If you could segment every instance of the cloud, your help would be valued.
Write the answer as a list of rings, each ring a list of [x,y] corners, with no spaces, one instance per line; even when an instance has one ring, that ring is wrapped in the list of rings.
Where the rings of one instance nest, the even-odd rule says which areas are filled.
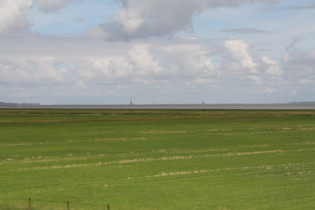
[[[0,37],[9,37],[13,35],[15,35],[23,31],[23,30],[27,30],[31,25],[31,23],[28,19],[28,16],[30,12],[30,10],[33,4],[33,0],[3,0],[1,1],[0,2]]]
[[[69,4],[71,4],[69,3],[77,0],[38,0],[39,6],[42,11],[49,12],[54,12],[60,10],[62,8],[63,8]]]
[[[189,80],[193,79],[215,77],[216,75],[216,70],[211,60],[207,55],[204,48],[198,45],[184,45],[180,44],[176,45],[144,44],[138,43],[140,44],[134,44],[131,48],[122,50],[118,55],[94,58],[86,61],[92,70],[87,72],[86,69],[82,69],[82,78],[89,78],[90,81],[94,81],[100,79],[107,82],[117,81],[117,80],[135,83],[143,83],[147,81],[156,82],[163,82],[168,81],[172,83],[177,80],[185,79]]]
[[[0,73],[1,77],[0,81],[4,83],[17,84],[29,84],[36,85],[45,84],[45,85],[65,82],[67,78],[65,74],[67,70],[57,67],[54,57],[43,56],[41,57],[30,57],[22,59],[6,59],[0,61]]]
[[[229,40],[225,41],[224,45],[227,50],[228,59],[230,60],[230,66],[233,66],[233,68],[240,69],[244,69],[248,72],[254,73],[258,72],[256,68],[258,65],[253,59],[249,52],[249,46],[242,40]]]
[[[255,29],[249,28],[241,28],[239,29],[230,29],[222,30],[219,32],[228,33],[232,33],[247,34],[253,34],[266,33],[266,31],[262,30]]]
[[[116,0],[122,7],[121,11],[117,15],[112,17],[111,21],[99,25],[91,28],[87,33],[88,35],[109,40],[126,40],[134,38],[169,35],[181,30],[192,30],[192,18],[196,15],[207,9],[215,7],[236,6],[241,4],[255,2],[272,3],[278,1],[276,0],[226,0],[222,1],[216,0],[175,0],[171,1],[165,0],[152,0],[148,1],[132,0]],[[46,12],[55,12],[74,2],[78,2],[81,0],[16,0],[12,1],[8,0],[2,0],[0,3],[0,36],[9,36],[27,31],[32,24],[32,20],[29,19],[31,10],[38,10]],[[251,32],[247,30],[247,33]]]
[[[312,5],[300,6],[291,7],[288,9],[299,10],[304,10],[315,9],[315,4],[310,4]]]
[[[262,52],[249,45],[243,40],[230,39],[224,42],[225,52],[222,52],[222,59],[221,64],[218,68],[220,73],[221,84],[229,83],[231,87],[245,88],[239,91],[247,92],[249,91],[256,92],[271,93],[280,91],[282,87],[283,77],[284,75],[283,68],[277,61],[270,58],[266,55],[261,55]]]
[[[148,1],[136,0],[115,0],[122,5],[122,9],[119,14],[113,17],[111,21],[97,26],[91,29],[87,34],[92,36],[99,37],[109,40],[117,40],[137,38],[145,37],[169,35],[182,30],[192,30],[192,26],[191,23],[194,16],[207,9],[215,7],[226,7],[237,6],[241,4],[256,2],[269,3],[277,2],[279,0],[258,0],[254,1],[250,0],[177,0],[168,1],[170,0],[152,0]]]
[[[141,75],[145,75],[147,74],[152,75],[156,75],[162,72],[162,67],[161,67],[159,62],[151,53],[148,45],[137,45],[129,52],[128,53],[128,59],[131,65],[136,69],[137,69],[136,73],[141,76]]]
[[[166,63],[168,68],[169,68],[169,72],[178,72],[178,76],[184,76],[200,78],[216,77],[217,73],[217,70],[211,59],[208,55],[212,49],[205,48],[199,44],[185,43],[182,44],[172,44],[165,46],[164,45],[161,49],[164,55],[161,59]]]
[[[133,46],[131,49],[127,49],[124,53],[123,50],[119,55],[115,55],[103,57],[98,57],[87,60],[86,61],[91,68],[89,75],[90,80],[97,80],[101,78],[103,81],[110,82],[118,80],[128,80],[129,82],[133,82],[142,81],[150,79],[156,80],[159,75],[162,74],[162,68],[159,62],[150,51],[150,46],[141,44]],[[82,69],[82,72],[86,71],[86,69]]]
[[[295,37],[290,44],[286,47],[286,51],[291,51],[289,50],[294,49],[295,45],[301,41],[303,40],[303,39],[299,37]]]
[[[77,21],[82,23],[86,21],[84,18],[80,17],[76,19],[78,20]]]
[[[37,38],[23,38],[7,41],[2,40],[1,45],[7,49],[5,55],[0,48],[0,84],[7,84],[7,87],[36,87],[40,90],[54,86],[56,94],[61,93],[64,88],[82,94],[92,95],[98,93],[110,89],[111,94],[115,95],[115,92],[132,91],[128,87],[144,87],[149,84],[151,88],[158,92],[162,90],[166,92],[170,89],[181,92],[191,91],[200,89],[207,90],[213,90],[226,87],[241,87],[253,91],[277,90],[276,84],[283,75],[279,64],[267,56],[258,54],[244,40],[226,40],[221,46],[208,40],[196,39],[176,39],[160,42],[131,41],[127,43],[123,42],[103,42],[102,40],[86,38],[62,38],[56,39],[47,37]],[[16,48],[7,48],[15,42]],[[304,84],[306,80],[299,80]]]
[[[160,97],[169,94],[189,93],[191,98],[200,97],[211,94],[228,96],[240,94],[279,94],[293,89],[299,92],[303,92],[303,88],[315,89],[314,81],[315,51],[311,50],[304,51],[297,48],[287,51],[282,60],[277,60],[265,54],[243,40],[233,39],[217,42],[212,40],[194,39],[175,39],[163,40],[159,39],[147,41],[136,40],[128,42],[107,42],[97,39],[79,37],[75,38],[33,37],[19,37],[15,39],[0,39],[0,86],[7,90],[8,94],[20,97],[35,94],[43,98],[50,92],[55,97],[65,97],[69,98],[75,95],[79,98],[86,97],[92,97],[101,98],[108,95],[121,97],[126,96],[129,100],[129,95],[142,95],[147,94],[151,99],[156,93]],[[168,102],[172,101],[173,97],[169,96]]]
[[[239,75],[244,75],[249,77],[256,81],[260,81],[259,77],[278,77],[282,76],[283,72],[280,65],[276,61],[271,59],[265,55],[260,56],[260,52],[258,52],[247,44],[244,40],[226,40],[224,44],[226,51],[225,55],[226,57],[224,64],[221,68]]]
[[[314,76],[315,72],[315,49],[308,50],[306,51],[302,51],[298,49],[294,49],[284,56],[282,61],[283,63],[284,68],[294,77],[299,76],[303,76],[307,77],[304,79],[309,79]]]
[[[276,61],[272,60],[267,56],[263,56],[262,59],[263,64],[266,64],[264,65],[263,66],[263,67],[268,75],[275,76],[280,76],[284,73],[283,72],[280,67]]]
[[[77,0],[13,0],[1,0],[0,3],[0,37],[10,37],[21,34],[23,32],[29,32],[29,29],[32,25],[32,20],[29,19],[30,14],[32,9],[35,5],[39,5],[39,9],[45,12],[54,12],[66,6],[72,2],[79,1]]]
[[[180,39],[162,43],[158,42],[149,43],[143,42],[117,43],[107,43],[99,40],[80,38],[75,39],[71,38],[60,38],[57,40],[48,37],[44,38],[27,38],[23,37],[12,40],[0,40],[0,45],[5,48],[0,50],[0,83],[14,85],[24,86],[35,85],[39,87],[54,84],[58,86],[68,85],[87,88],[94,84],[142,84],[150,81],[157,84],[161,84],[167,81],[171,83],[204,79],[212,79],[217,77],[217,69],[215,65],[212,61],[209,54],[213,48],[212,45],[204,45],[203,40],[180,40]],[[14,42],[16,48],[10,48]]]

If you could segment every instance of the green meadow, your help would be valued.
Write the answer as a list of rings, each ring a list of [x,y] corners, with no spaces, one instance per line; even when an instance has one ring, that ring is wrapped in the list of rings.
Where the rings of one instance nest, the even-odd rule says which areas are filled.
[[[69,200],[71,209],[106,209],[109,203],[111,210],[135,210],[214,209],[218,210],[237,209],[315,209],[315,110],[114,110],[0,109],[0,209],[28,209],[28,198],[32,198],[31,209],[66,209]]]

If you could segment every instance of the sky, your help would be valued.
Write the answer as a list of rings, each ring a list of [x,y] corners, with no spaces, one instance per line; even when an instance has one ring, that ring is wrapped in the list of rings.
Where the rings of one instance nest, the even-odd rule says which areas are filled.
[[[0,101],[5,102],[52,104],[128,104],[131,98],[135,104],[163,104],[274,103],[315,101],[315,0],[134,0],[0,0]]]

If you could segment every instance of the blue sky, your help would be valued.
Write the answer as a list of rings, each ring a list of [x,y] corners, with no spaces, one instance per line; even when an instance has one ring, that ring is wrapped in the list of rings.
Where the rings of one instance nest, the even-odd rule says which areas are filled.
[[[38,102],[42,104],[128,104],[130,97],[137,104],[166,103],[243,103],[283,103],[297,101],[315,101],[315,7],[315,0],[298,1],[294,0],[176,0],[45,0],[2,0],[0,6],[0,101],[13,102]]]

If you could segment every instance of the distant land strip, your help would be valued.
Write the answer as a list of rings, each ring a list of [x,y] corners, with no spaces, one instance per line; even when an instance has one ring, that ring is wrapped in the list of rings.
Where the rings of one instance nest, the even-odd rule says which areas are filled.
[[[149,104],[117,105],[51,105],[29,104],[10,104],[12,105],[4,104],[0,105],[0,109],[191,109],[189,110],[198,109],[211,109],[218,110],[222,109],[253,110],[257,109],[258,110],[262,109],[263,110],[291,110],[289,109],[296,110],[315,110],[315,103],[277,103],[273,104]]]

